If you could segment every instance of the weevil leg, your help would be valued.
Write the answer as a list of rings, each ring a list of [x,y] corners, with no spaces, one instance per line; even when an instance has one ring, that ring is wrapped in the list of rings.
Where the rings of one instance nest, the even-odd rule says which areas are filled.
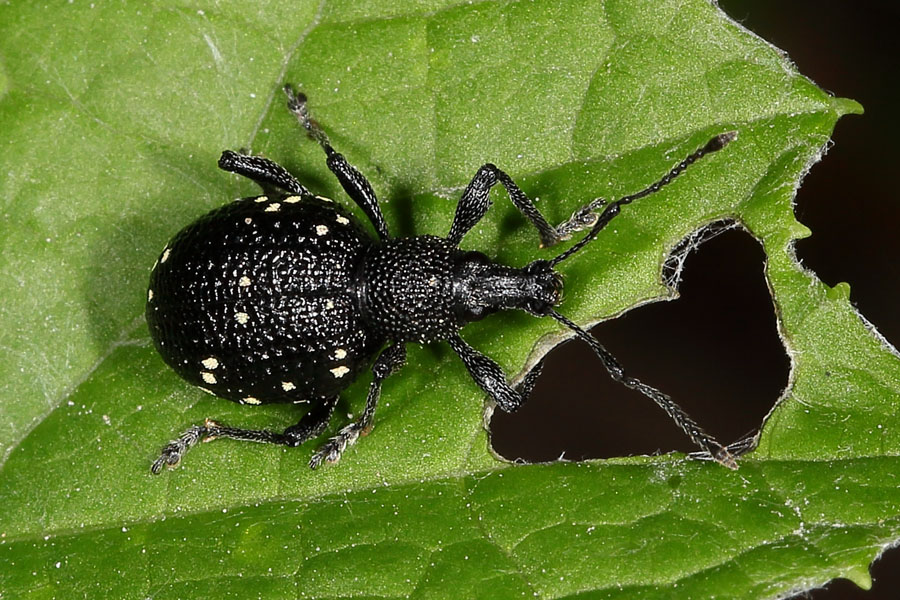
[[[623,367],[608,350],[586,331],[553,309],[548,314],[571,330],[583,341],[587,343],[599,358],[613,379],[627,387],[640,392],[655,402],[703,452],[714,460],[731,469],[737,469],[736,457],[728,447],[724,446],[701,428],[671,397],[631,376],[627,375]]]
[[[576,210],[569,219],[554,227],[550,225],[537,209],[532,201],[507,174],[492,164],[485,164],[478,171],[463,193],[459,203],[448,237],[449,241],[458,244],[466,233],[484,216],[490,206],[489,191],[498,182],[504,186],[513,204],[538,230],[543,248],[568,239],[573,233],[591,228],[590,239],[606,224],[597,227],[599,216],[596,211],[607,203],[602,198],[594,199]],[[622,198],[614,203],[614,211],[605,213],[610,219],[618,213],[621,206],[653,193],[672,181],[694,162],[707,154],[718,151],[737,137],[736,132],[728,132],[714,137],[704,146],[679,163],[662,178],[638,193]]]
[[[551,226],[537,209],[532,201],[507,174],[492,164],[485,164],[479,169],[462,194],[447,239],[457,245],[464,236],[486,213],[490,206],[490,189],[499,182],[504,186],[513,204],[534,226],[538,231],[541,239],[541,245],[546,247],[551,246],[567,238],[573,232],[565,227],[559,228]],[[596,217],[591,215],[585,227],[591,226]]]
[[[455,334],[448,338],[451,348],[457,353],[473,379],[497,404],[499,408],[505,412],[514,412],[523,404],[527,395],[535,384],[540,368],[534,370],[515,388],[509,385],[506,376],[496,362],[473,348],[462,339],[459,335]]]
[[[160,456],[151,466],[151,472],[157,474],[162,470],[163,466],[174,468],[179,464],[184,454],[200,440],[206,435],[207,430],[205,426],[193,425],[176,439],[172,441],[162,449]]]
[[[304,94],[295,92],[290,84],[285,84],[284,90],[288,98],[287,106],[310,136],[319,143],[325,152],[327,165],[337,178],[347,194],[365,213],[373,225],[380,239],[385,240],[390,239],[390,235],[376,196],[370,183],[357,169],[348,163],[344,156],[334,150],[330,143],[329,139],[317,122],[310,117],[307,104],[307,99]]]
[[[309,463],[310,468],[315,469],[323,462],[336,463],[345,449],[356,442],[360,435],[364,435],[371,429],[377,404],[380,394],[383,380],[395,372],[406,363],[406,354],[405,345],[397,343],[384,350],[376,360],[372,368],[373,379],[370,385],[365,407],[361,416],[354,422],[344,427],[333,437],[328,440],[312,457]]]
[[[227,150],[222,153],[217,165],[223,170],[241,175],[250,179],[257,183],[267,195],[274,192],[285,192],[295,195],[311,195],[309,191],[292,175],[285,169],[276,163],[266,158],[244,154]]]
[[[314,401],[310,409],[298,423],[280,432],[269,430],[255,430],[230,427],[208,419],[203,425],[193,425],[178,438],[172,441],[162,449],[160,457],[152,464],[151,471],[157,475],[164,466],[171,467],[177,466],[186,452],[192,448],[199,440],[206,442],[221,438],[297,447],[304,442],[321,434],[327,426],[338,400],[338,395]]]
[[[531,394],[543,369],[544,363],[546,355],[541,358],[514,388],[517,393],[523,398],[523,401],[527,400]]]

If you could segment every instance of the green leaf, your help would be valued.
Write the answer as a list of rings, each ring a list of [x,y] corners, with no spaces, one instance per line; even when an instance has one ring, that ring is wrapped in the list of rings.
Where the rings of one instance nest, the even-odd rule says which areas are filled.
[[[847,286],[830,289],[797,264],[791,243],[809,232],[793,218],[792,198],[803,174],[819,159],[838,117],[862,108],[814,87],[774,48],[734,24],[708,0],[624,2],[285,2],[131,7],[102,3],[0,5],[0,200],[3,204],[0,267],[0,597],[23,598],[545,597],[773,597],[843,576],[867,587],[867,562],[900,537],[898,355],[849,304]],[[661,264],[682,239],[715,220],[734,219],[763,243],[780,332],[793,362],[790,386],[766,422],[759,447],[734,472],[676,454],[576,463],[510,465],[493,458],[483,426],[482,396],[447,345],[411,346],[409,365],[386,383],[375,430],[336,465],[312,473],[304,466],[312,450],[220,442],[192,451],[181,468],[154,478],[147,467],[170,436],[209,415],[247,427],[283,427],[297,418],[292,407],[245,408],[205,396],[177,378],[153,351],[142,316],[149,267],[166,240],[184,224],[231,198],[254,193],[253,186],[214,168],[220,150],[245,146],[280,162],[321,193],[343,198],[316,145],[303,137],[283,105],[280,85],[298,81],[336,146],[372,180],[395,234],[446,233],[460,192],[479,165],[490,160],[509,172],[554,223],[591,197],[615,197],[642,189],[715,134],[736,128],[739,140],[697,164],[665,190],[630,206],[586,251],[561,266],[569,288],[562,312],[585,325],[673,293],[660,281]],[[552,322],[504,313],[465,328],[466,340],[518,374],[562,334]],[[537,236],[498,190],[492,211],[463,242],[511,265],[553,255],[537,247]],[[350,388],[332,430],[361,408],[367,381],[364,377]]]

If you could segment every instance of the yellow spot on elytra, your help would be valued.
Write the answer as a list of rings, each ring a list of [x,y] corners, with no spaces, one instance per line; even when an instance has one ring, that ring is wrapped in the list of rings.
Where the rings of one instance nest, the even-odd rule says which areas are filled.
[[[243,402],[247,404],[256,405],[262,404],[260,400],[254,397],[250,396],[243,398]]]
[[[330,310],[334,308],[334,302],[331,300],[327,300],[326,305],[325,303],[325,308]]]
[[[351,221],[345,217],[341,215],[337,215],[336,220],[339,224],[343,225],[347,225]]]
[[[211,395],[215,395],[215,393],[209,389],[201,386],[198,386],[198,390],[199,389],[204,392]]]
[[[299,196],[294,195],[292,196],[285,197],[283,201],[287,203],[291,203],[291,204],[299,202],[302,198]]]
[[[329,198],[322,196],[316,195],[315,198],[325,202],[333,202],[333,200]]]
[[[281,384],[284,391],[290,391],[295,389],[297,387],[291,382],[285,381],[281,383]]]
[[[315,227],[317,235],[322,236],[326,235],[329,231],[326,225],[318,225]]]
[[[170,249],[166,248],[163,253],[160,259],[160,263],[165,263],[169,257],[170,255]]]
[[[249,319],[249,315],[247,313],[243,312],[236,312],[235,317],[236,321],[241,324],[245,324],[247,323]]]
[[[243,287],[247,287],[251,285],[251,281],[249,277],[245,276],[242,276],[239,281],[239,286]]]
[[[215,370],[219,365],[219,361],[214,357],[209,357],[200,362],[206,369]]]
[[[336,359],[341,360],[339,359],[344,359],[347,355],[347,353],[345,349],[339,348],[335,351],[334,355]]]
[[[213,373],[209,372],[201,372],[201,376],[204,381],[209,384],[216,384],[217,380]]]
[[[264,195],[257,197],[253,200],[257,203],[261,203],[266,202],[268,201],[268,197]]]
[[[340,378],[350,371],[349,367],[344,366],[340,366],[330,370],[335,378]]]
[[[265,212],[276,212],[280,210],[280,204],[278,203],[273,203],[271,204],[265,208]]]
[[[148,292],[148,302],[152,300],[154,295],[154,293],[152,289],[149,289]]]

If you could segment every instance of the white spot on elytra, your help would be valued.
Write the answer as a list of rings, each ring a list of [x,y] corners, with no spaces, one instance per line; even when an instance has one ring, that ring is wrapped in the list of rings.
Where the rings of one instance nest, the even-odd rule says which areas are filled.
[[[243,398],[243,402],[247,404],[256,405],[262,404],[260,400],[254,397],[250,396]]]
[[[265,208],[265,212],[276,212],[280,210],[280,204],[276,202],[271,204]]]
[[[213,373],[209,372],[201,372],[201,376],[204,382],[211,384],[216,384],[217,380]]]
[[[201,364],[206,368],[211,370],[215,370],[219,365],[219,361],[214,357],[209,357],[201,361]]]
[[[242,276],[239,281],[239,286],[243,287],[247,287],[251,285],[251,281],[249,277],[245,276]]]
[[[198,387],[199,389],[206,393],[211,395],[215,395],[215,393],[207,388],[199,386]]]
[[[160,263],[165,263],[169,257],[170,255],[170,249],[166,248],[163,253],[160,259]]]
[[[346,350],[342,348],[338,348],[335,352],[334,355],[336,359],[341,360],[339,359],[344,359],[347,355],[347,354]]]
[[[322,196],[318,196],[318,195],[314,197],[325,202],[333,202],[333,200],[329,198]]]
[[[326,305],[325,303],[325,308],[329,310],[334,308],[334,302],[331,300],[327,300]]]
[[[291,382],[285,381],[281,383],[281,384],[284,391],[290,391],[295,389],[297,387]]]
[[[249,315],[247,313],[243,312],[239,312],[235,313],[235,319],[236,319],[238,323],[242,324],[246,324],[247,323],[249,319]]]
[[[329,231],[326,225],[317,225],[315,228],[317,235],[322,236],[326,235]]]
[[[345,366],[340,366],[330,370],[335,378],[341,378],[351,370]]]
[[[246,218],[245,218],[244,222],[249,225],[250,224],[252,223],[252,218],[248,217]]]
[[[349,223],[349,219],[341,215],[337,215],[336,220],[339,224],[344,225],[350,224]]]
[[[256,198],[253,200],[257,203],[261,203],[266,202],[268,201],[268,197],[264,195]]]
[[[299,202],[302,198],[299,196],[293,195],[295,196],[290,196],[286,197],[283,201],[286,203],[291,203],[291,204]]]
[[[148,292],[148,302],[152,300],[154,295],[154,293],[152,289],[149,289]]]

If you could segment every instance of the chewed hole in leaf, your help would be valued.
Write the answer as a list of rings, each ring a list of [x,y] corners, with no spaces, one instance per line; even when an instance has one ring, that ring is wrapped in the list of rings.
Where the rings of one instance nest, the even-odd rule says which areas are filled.
[[[728,224],[719,223],[690,238],[674,252],[663,273],[669,282],[680,278],[680,298],[672,302],[660,302],[643,306],[593,328],[591,333],[614,354],[630,374],[672,396],[700,425],[726,445],[757,431],[788,383],[790,363],[778,334],[772,300],[762,274],[766,258],[759,244],[747,233]],[[586,345],[572,340],[551,351],[545,363],[545,368],[528,403],[514,415],[495,410],[491,424],[491,440],[495,451],[507,459],[537,462],[563,458],[575,460],[696,450],[688,439],[651,400],[612,381]],[[570,282],[568,294],[577,293]]]

